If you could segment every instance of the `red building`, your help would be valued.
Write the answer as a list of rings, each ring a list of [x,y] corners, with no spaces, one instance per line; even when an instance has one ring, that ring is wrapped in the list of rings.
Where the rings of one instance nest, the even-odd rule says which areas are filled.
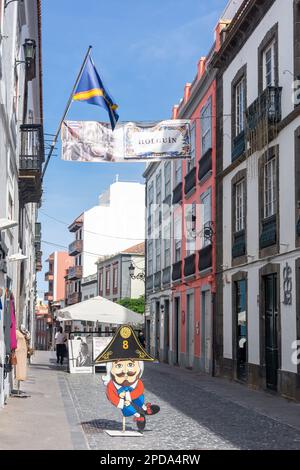
[[[192,155],[191,160],[155,163],[148,166],[144,174],[147,186],[147,206],[146,295],[147,299],[146,320],[146,335],[149,348],[157,358],[175,365],[202,370],[207,373],[213,373],[213,358],[216,276],[215,210],[216,204],[216,120],[217,116],[216,101],[216,71],[211,65],[212,58],[220,46],[220,36],[227,22],[220,22],[216,28],[215,35],[216,39],[207,57],[203,57],[198,61],[197,75],[191,84],[186,84],[181,103],[173,108],[173,119],[191,119]],[[160,218],[164,221],[157,237],[152,239],[150,234]],[[166,224],[165,215],[170,215],[170,225]],[[150,208],[155,205],[155,212]],[[168,230],[164,233],[166,225]]]

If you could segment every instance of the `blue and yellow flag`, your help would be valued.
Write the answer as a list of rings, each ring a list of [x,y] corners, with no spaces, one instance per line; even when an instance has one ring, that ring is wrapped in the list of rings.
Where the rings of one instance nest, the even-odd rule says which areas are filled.
[[[116,124],[119,118],[118,114],[116,113],[117,105],[109,94],[105,88],[101,79],[90,56],[89,56],[86,63],[79,82],[77,87],[73,96],[73,100],[78,101],[84,101],[90,104],[101,106],[107,110],[110,119],[112,130],[114,130]]]

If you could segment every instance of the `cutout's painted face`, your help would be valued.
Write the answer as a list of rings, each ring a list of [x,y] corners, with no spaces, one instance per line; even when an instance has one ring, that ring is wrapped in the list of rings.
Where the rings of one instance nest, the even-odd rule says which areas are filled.
[[[118,385],[129,386],[136,382],[139,377],[140,371],[139,361],[130,360],[119,361],[115,361],[112,365],[111,374],[113,379]]]

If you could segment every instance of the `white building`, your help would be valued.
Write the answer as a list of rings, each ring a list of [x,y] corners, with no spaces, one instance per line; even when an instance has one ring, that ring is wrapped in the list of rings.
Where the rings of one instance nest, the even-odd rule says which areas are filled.
[[[138,243],[144,241],[145,219],[145,188],[143,184],[130,182],[114,182],[99,198],[99,204],[80,215],[69,227],[69,231],[74,233],[75,238],[74,242],[69,245],[69,254],[75,257],[75,265],[78,269],[73,270],[73,283],[70,287],[71,291],[68,300],[68,304],[77,303],[81,298],[81,279],[96,273],[96,263],[100,256],[112,255],[123,250],[130,246]]]
[[[7,314],[8,296],[14,296],[17,327],[24,323],[34,339],[34,321],[36,282],[36,271],[41,269],[40,235],[40,224],[36,223],[38,206],[41,196],[41,170],[44,157],[43,138],[43,126],[41,51],[41,1],[26,0],[22,2],[0,2],[0,221],[0,281],[3,309],[0,322],[0,361],[2,366],[11,347],[3,334],[3,318]],[[3,367],[0,367],[0,407],[8,394],[10,374],[3,382]],[[10,219],[16,221],[18,225],[7,229],[2,219]],[[27,257],[23,260],[12,260],[11,256],[20,252]]]
[[[300,368],[295,355],[296,341],[300,339],[300,214],[300,107],[293,97],[294,80],[300,76],[300,2],[296,0],[243,1],[242,7],[226,32],[226,36],[215,62],[219,70],[218,95],[218,170],[219,178],[217,213],[217,238],[218,242],[217,269],[220,273],[217,288],[218,296],[217,339],[220,356],[221,373],[246,383],[251,386],[272,389],[287,397],[300,399]]]

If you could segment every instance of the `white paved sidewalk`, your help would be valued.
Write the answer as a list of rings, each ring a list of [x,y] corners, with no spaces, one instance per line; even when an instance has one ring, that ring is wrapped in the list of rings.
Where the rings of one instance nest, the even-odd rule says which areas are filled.
[[[57,368],[55,362],[50,360],[55,357],[53,352],[37,351],[33,357],[32,363],[29,368],[27,381],[22,383],[21,389],[31,396],[27,398],[20,398],[10,397],[4,409],[0,410],[0,450],[29,449],[54,450],[63,449],[86,448],[85,440],[80,426],[76,425],[75,411],[73,407],[68,411],[63,402],[63,394],[68,395],[68,390],[61,387],[60,380],[60,375],[65,374]],[[74,426],[71,425],[73,417]]]

